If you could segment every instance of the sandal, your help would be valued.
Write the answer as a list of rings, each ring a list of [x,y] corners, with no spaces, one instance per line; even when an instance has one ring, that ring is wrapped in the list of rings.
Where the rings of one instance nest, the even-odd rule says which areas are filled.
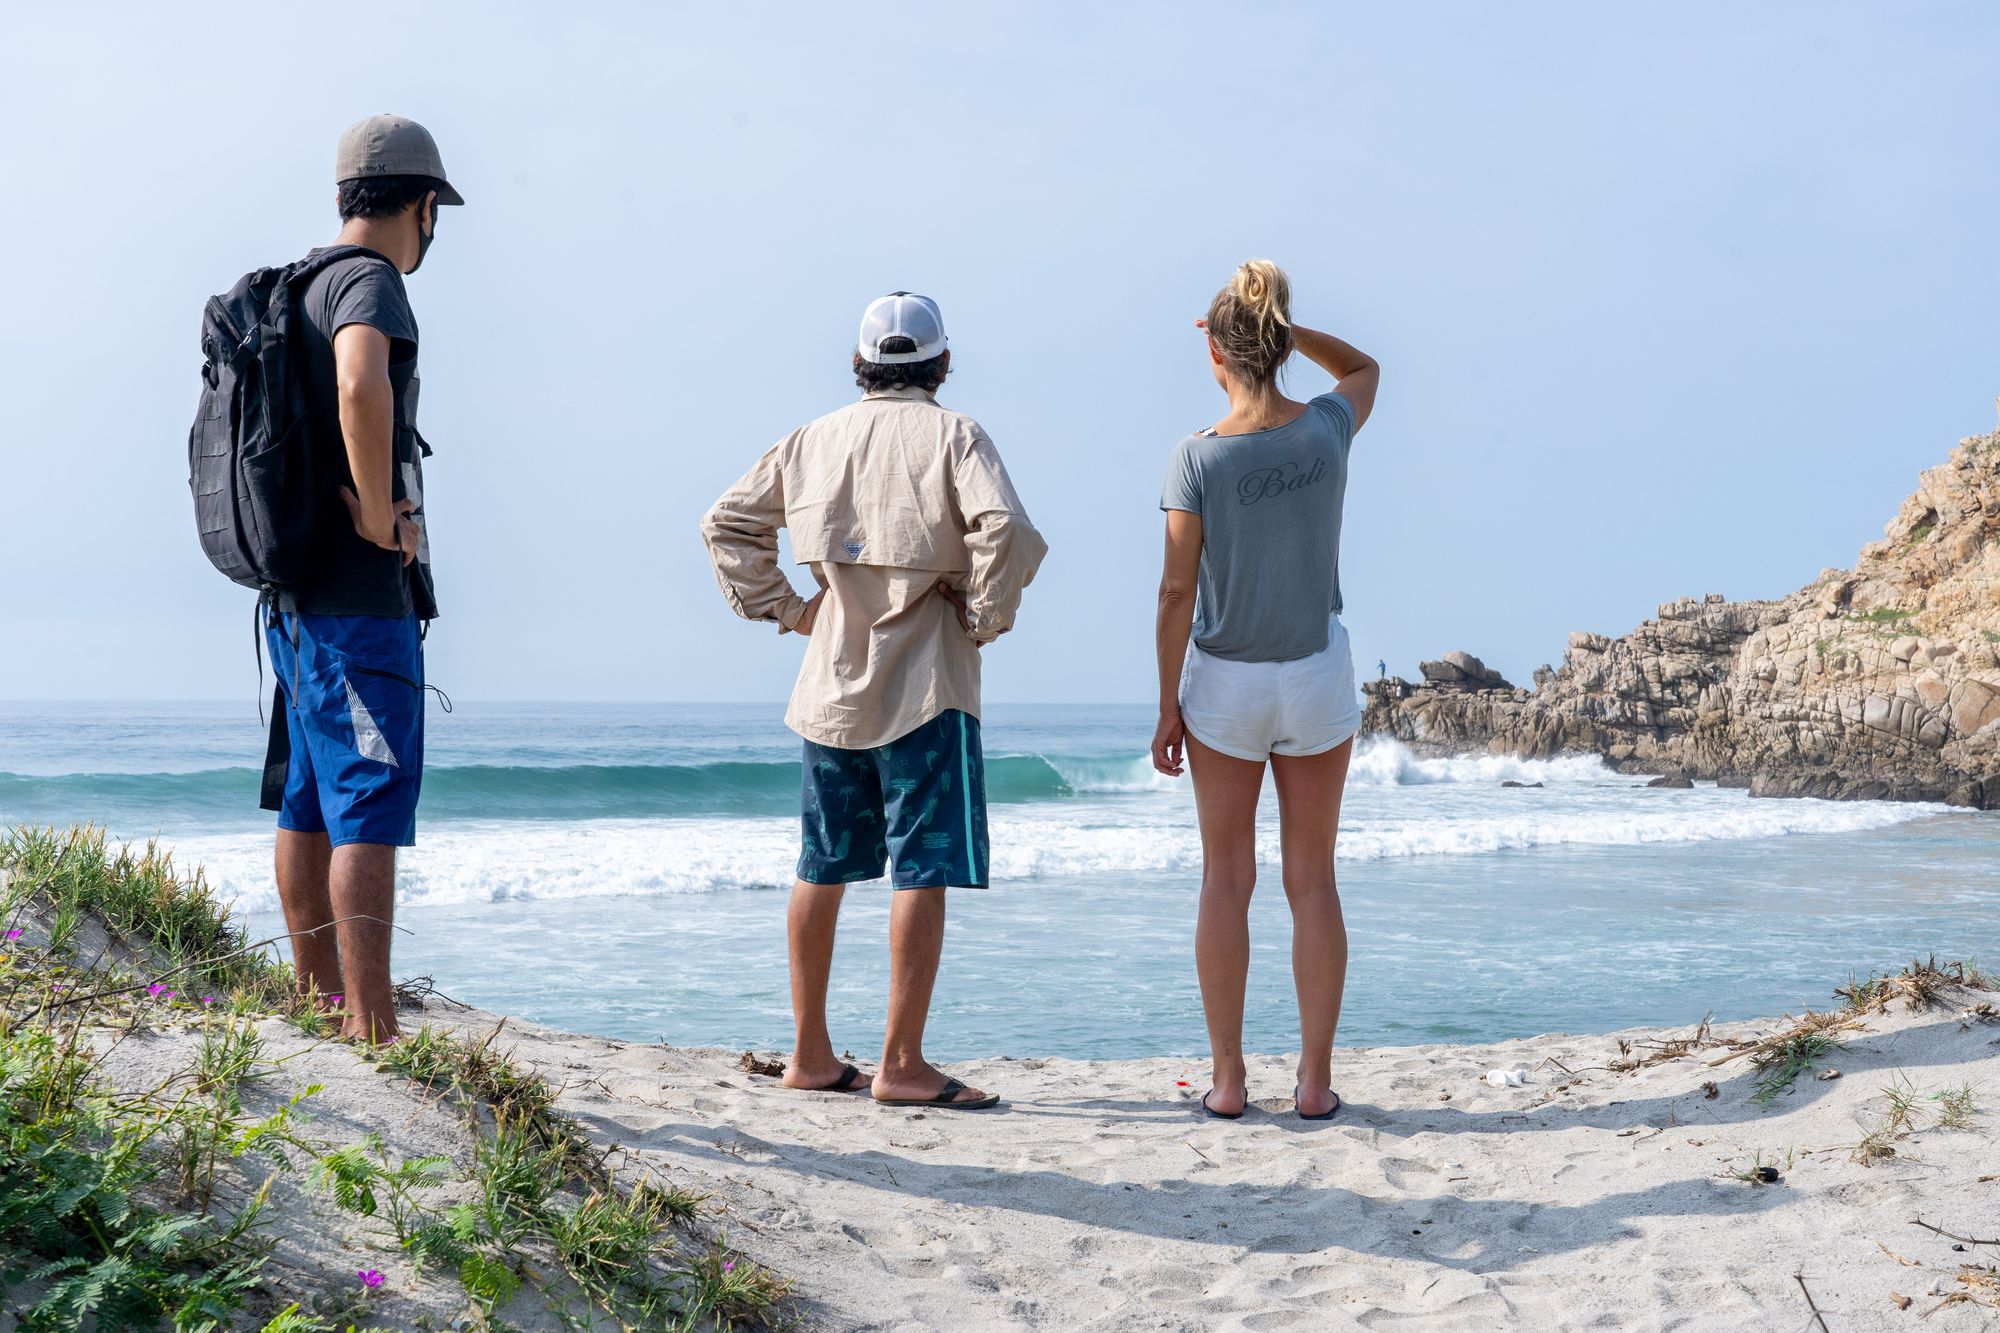
[[[832,1092],[847,1092],[855,1090],[858,1084],[873,1081],[864,1076],[858,1068],[851,1064],[845,1064],[840,1077],[832,1083],[815,1088],[801,1089],[793,1089],[799,1091]]]
[[[1327,1111],[1317,1114],[1309,1114],[1297,1109],[1298,1096],[1300,1089],[1296,1084],[1294,1091],[1295,1111],[1301,1120],[1314,1121],[1325,1121],[1333,1119],[1343,1104],[1338,1094],[1333,1092],[1333,1104]]]
[[[1241,1118],[1244,1112],[1240,1110],[1234,1113],[1227,1113],[1216,1110],[1209,1105],[1208,1099],[1216,1089],[1211,1088],[1208,1092],[1204,1093],[1200,1102],[1201,1108],[1207,1117],[1226,1120],[1236,1120]]]
[[[958,1094],[966,1090],[967,1085],[957,1078],[948,1078],[942,1089],[931,1098],[907,1099],[892,1099],[876,1098],[877,1103],[884,1106],[922,1107],[941,1107],[949,1109],[970,1110],[988,1109],[999,1104],[1001,1098],[995,1093],[981,1098],[963,1101],[954,1100]]]

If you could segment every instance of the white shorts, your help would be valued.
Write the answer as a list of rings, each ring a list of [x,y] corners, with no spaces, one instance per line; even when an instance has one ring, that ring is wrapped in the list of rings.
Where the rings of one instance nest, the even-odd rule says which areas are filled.
[[[1327,648],[1307,657],[1285,661],[1239,661],[1213,657],[1191,643],[1185,660],[1180,689],[1181,716],[1188,733],[1212,749],[1243,760],[1262,761],[1271,755],[1308,756],[1331,750],[1357,734],[1362,715],[1347,632],[1337,616],[1330,619]]]

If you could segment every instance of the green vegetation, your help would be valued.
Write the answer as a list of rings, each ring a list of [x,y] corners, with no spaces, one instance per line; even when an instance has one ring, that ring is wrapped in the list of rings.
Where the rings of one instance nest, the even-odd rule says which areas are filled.
[[[99,829],[19,829],[0,840],[0,1289],[15,1294],[22,1333],[103,1333],[171,1328],[177,1333],[218,1333],[281,1303],[264,1274],[271,1186],[282,1175],[301,1175],[339,1210],[385,1223],[385,1239],[424,1272],[434,1264],[454,1274],[487,1329],[504,1328],[499,1311],[526,1290],[576,1330],[731,1328],[774,1321],[787,1284],[716,1242],[694,1237],[705,1199],[648,1178],[624,1187],[610,1178],[578,1126],[557,1111],[555,1091],[493,1049],[496,1033],[470,1043],[429,1027],[375,1054],[385,1075],[410,1079],[461,1108],[473,1149],[469,1174],[437,1155],[399,1160],[377,1134],[343,1147],[307,1137],[306,1118],[321,1085],[306,1085],[262,1117],[245,1113],[241,1089],[278,1071],[258,1022],[280,1016],[309,1037],[330,1038],[334,1028],[320,997],[298,994],[291,971],[241,936],[198,872],[182,877],[158,846],[110,848]],[[135,1032],[174,1032],[191,1051],[186,1067],[144,1089],[113,1083],[106,1064]],[[360,1333],[366,1294],[349,1289],[283,1305],[262,1326],[263,1333]],[[444,1208],[431,1201],[445,1189],[473,1197]],[[264,1177],[253,1191],[237,1163]]]
[[[1912,550],[1930,537],[1936,529],[1935,521],[1920,523],[1912,528],[1910,536],[1904,548],[1905,552]]]
[[[2000,632],[1988,629],[1982,629],[1980,632],[1984,641],[1990,644],[2000,644]]]
[[[1916,612],[1892,608],[1879,608],[1868,612],[1849,615],[1847,619],[1851,621],[1881,625],[1897,625],[1914,616]]]
[[[11,877],[0,911],[11,922],[31,898],[50,915],[48,951],[58,956],[72,952],[83,922],[93,919],[129,949],[172,961],[176,989],[206,993],[244,991],[247,998],[267,1003],[278,1001],[286,990],[286,974],[259,951],[250,950],[199,872],[184,878],[175,871],[170,854],[151,842],[138,855],[128,846],[109,851],[102,829],[82,827],[67,830],[20,828],[0,839],[0,870]]]
[[[456,1266],[467,1291],[489,1309],[511,1297],[516,1274],[537,1256],[550,1255],[592,1305],[634,1328],[695,1328],[707,1318],[727,1323],[770,1316],[786,1291],[783,1283],[717,1244],[683,1257],[675,1233],[698,1218],[705,1198],[646,1176],[623,1190],[601,1168],[574,1123],[555,1111],[549,1085],[523,1072],[493,1049],[497,1032],[469,1042],[427,1026],[382,1053],[383,1064],[463,1107],[471,1115],[490,1110],[494,1129],[479,1141],[473,1176],[479,1197],[398,1228],[402,1244],[419,1262],[438,1261]]]
[[[1812,646],[1812,650],[1815,656],[1820,658],[1824,658],[1828,651],[1829,644],[1827,640],[1822,639],[1815,640]]]
[[[1752,1062],[1760,1072],[1750,1100],[1757,1105],[1767,1105],[1789,1090],[1798,1077],[1809,1070],[1820,1057],[1841,1047],[1841,1043],[1825,1031],[1799,1031],[1791,1034],[1773,1046],[1752,1056]]]
[[[1967,1081],[1955,1089],[1941,1090],[1930,1095],[1930,1100],[1937,1103],[1936,1123],[1939,1128],[1951,1130],[1964,1130],[1973,1128],[1981,1110],[1977,1104],[1975,1090]]]
[[[1925,1094],[1899,1072],[1881,1092],[1887,1107],[1882,1122],[1854,1147],[1852,1159],[1865,1164],[1898,1156],[1897,1143],[1920,1130],[1927,1115],[1934,1128],[1951,1131],[1969,1131],[1977,1129],[1978,1108],[1975,1091],[1969,1083]]]

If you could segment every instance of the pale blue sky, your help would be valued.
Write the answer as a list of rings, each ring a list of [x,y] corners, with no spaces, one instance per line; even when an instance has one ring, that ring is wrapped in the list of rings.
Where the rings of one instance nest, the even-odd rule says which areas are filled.
[[[1987,5],[862,6],[400,5],[14,5],[0,52],[0,114],[5,121],[4,503],[0,503],[0,698],[252,697],[249,599],[206,567],[194,539],[184,466],[203,297],[332,236],[332,144],[360,115],[393,110],[427,122],[470,206],[450,212],[412,295],[422,325],[429,496],[443,614],[430,639],[431,678],[470,699],[782,699],[799,643],[735,620],[718,594],[694,530],[702,509],[774,439],[854,394],[844,362],[862,304],[893,287],[927,291],[944,307],[959,367],[944,396],[988,425],[1053,550],[1014,635],[986,656],[991,700],[1149,700],[1160,478],[1175,439],[1221,411],[1190,322],[1240,259],[1265,254],[1291,270],[1299,320],[1346,336],[1385,364],[1380,404],[1353,457],[1342,571],[1357,656],[1399,667],[1462,646],[1522,679],[1577,627],[1619,634],[1678,594],[1783,595],[1876,537],[1919,471],[1995,420],[2000,20]]]

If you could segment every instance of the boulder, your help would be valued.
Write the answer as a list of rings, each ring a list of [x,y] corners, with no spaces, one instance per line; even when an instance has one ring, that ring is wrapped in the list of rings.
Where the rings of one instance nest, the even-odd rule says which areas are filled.
[[[1438,685],[1472,689],[1514,689],[1499,673],[1488,667],[1477,657],[1461,651],[1446,652],[1440,660],[1420,662],[1420,669],[1426,680]]]

